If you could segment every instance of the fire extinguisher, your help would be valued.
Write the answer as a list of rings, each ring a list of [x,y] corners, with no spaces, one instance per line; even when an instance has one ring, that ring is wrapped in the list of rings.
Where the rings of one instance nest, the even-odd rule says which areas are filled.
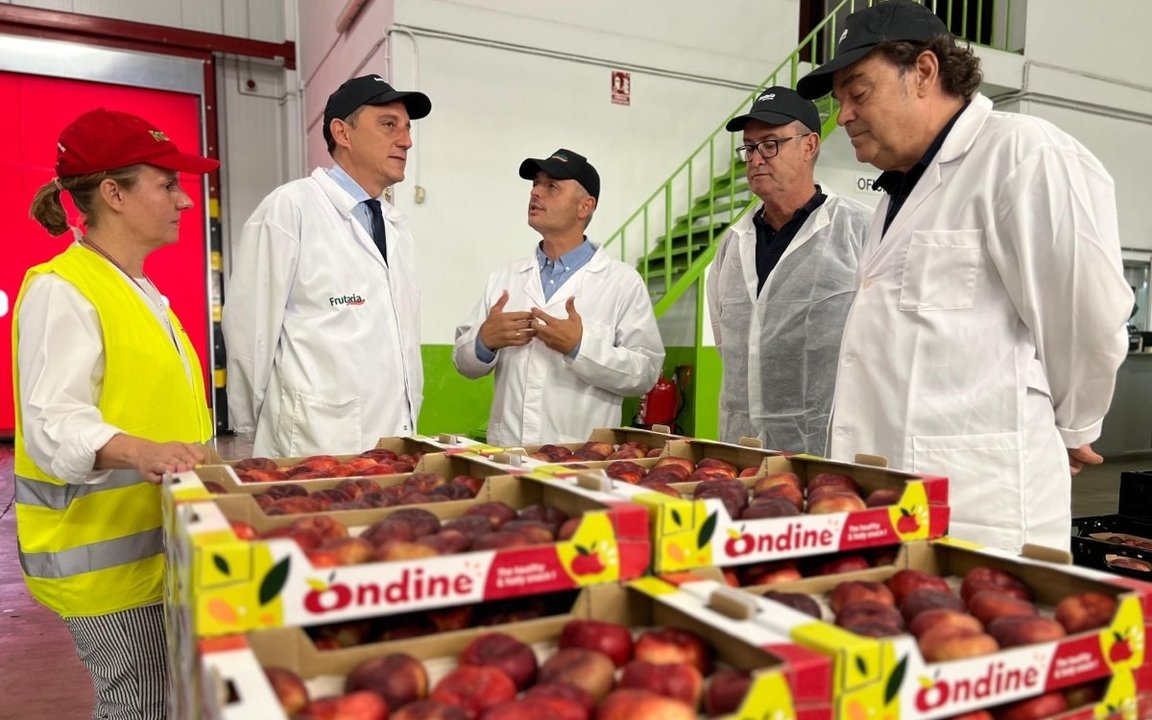
[[[641,400],[636,420],[636,424],[643,427],[650,427],[657,424],[662,424],[670,427],[674,426],[679,407],[680,394],[675,381],[661,376],[655,384]]]

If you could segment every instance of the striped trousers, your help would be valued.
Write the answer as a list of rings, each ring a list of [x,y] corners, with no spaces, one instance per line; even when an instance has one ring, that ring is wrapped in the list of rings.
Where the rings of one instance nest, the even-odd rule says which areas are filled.
[[[157,604],[94,617],[69,617],[64,620],[73,637],[78,655],[89,671],[95,692],[96,699],[93,720],[164,720],[166,713],[167,691],[166,639],[163,607]]]

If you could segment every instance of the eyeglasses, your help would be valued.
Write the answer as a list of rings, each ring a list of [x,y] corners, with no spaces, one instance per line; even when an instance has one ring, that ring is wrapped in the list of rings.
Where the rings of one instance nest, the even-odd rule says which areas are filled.
[[[770,139],[765,140],[749,145],[740,146],[736,148],[736,153],[741,162],[748,162],[754,149],[757,151],[761,158],[766,160],[774,157],[779,153],[779,149],[781,144],[790,140],[805,136],[814,133],[803,133],[791,137]]]

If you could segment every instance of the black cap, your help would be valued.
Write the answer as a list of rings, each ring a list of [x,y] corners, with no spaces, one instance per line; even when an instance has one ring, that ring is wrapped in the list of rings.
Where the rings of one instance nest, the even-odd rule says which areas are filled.
[[[324,112],[323,131],[325,140],[331,144],[330,124],[333,119],[345,119],[363,105],[382,105],[401,100],[406,108],[411,120],[427,117],[431,110],[431,102],[427,96],[417,91],[397,91],[379,75],[372,74],[351,79],[345,82],[329,96]]]
[[[838,40],[836,54],[834,58],[799,80],[796,90],[805,98],[815,99],[828,94],[832,89],[833,73],[847,67],[866,56],[876,45],[886,41],[930,41],[940,35],[951,35],[943,21],[924,5],[908,0],[888,0],[849,15],[846,21],[845,29]]]
[[[536,173],[542,172],[555,179],[575,179],[594,198],[598,199],[600,191],[600,179],[597,172],[584,156],[569,150],[561,148],[545,159],[525,159],[519,169],[520,178],[534,180]]]
[[[735,117],[726,124],[726,129],[731,132],[742,131],[750,119],[757,120],[773,126],[785,125],[798,121],[814,132],[820,132],[821,123],[816,105],[810,100],[804,99],[792,89],[781,86],[774,86],[766,89],[755,99],[751,108],[747,114]]]

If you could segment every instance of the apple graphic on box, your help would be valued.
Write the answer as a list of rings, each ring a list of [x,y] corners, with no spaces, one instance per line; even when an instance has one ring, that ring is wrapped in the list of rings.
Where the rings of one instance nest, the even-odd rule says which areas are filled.
[[[1128,660],[1134,655],[1128,638],[1126,634],[1114,633],[1115,641],[1110,650],[1108,656],[1111,663],[1115,664],[1123,662]]]
[[[576,547],[578,553],[577,557],[572,560],[571,569],[574,575],[593,575],[601,573],[606,569],[602,559],[598,553],[578,545]]]

